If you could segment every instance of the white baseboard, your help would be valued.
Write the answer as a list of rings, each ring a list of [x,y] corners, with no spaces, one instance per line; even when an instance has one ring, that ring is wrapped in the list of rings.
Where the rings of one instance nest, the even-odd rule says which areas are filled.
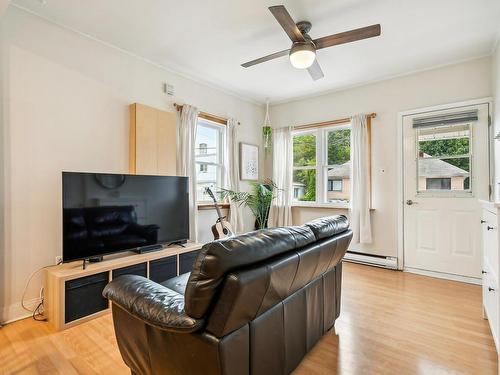
[[[397,269],[397,257],[384,257],[350,252],[348,251],[344,256],[343,260],[351,262],[380,267],[391,269]]]
[[[27,318],[33,315],[27,311],[22,307],[21,302],[19,302],[2,308],[0,318],[0,324],[4,325],[15,321]],[[40,302],[40,298],[35,298],[30,300],[25,301],[25,306],[32,310],[36,308]]]
[[[403,271],[420,275],[437,278],[448,280],[461,282],[478,285],[482,284],[482,278],[476,278],[451,274],[432,271],[424,270],[408,267],[404,267]]]

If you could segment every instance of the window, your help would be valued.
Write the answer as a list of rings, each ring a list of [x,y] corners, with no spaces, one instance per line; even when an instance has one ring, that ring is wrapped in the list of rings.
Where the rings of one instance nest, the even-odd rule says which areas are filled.
[[[418,176],[417,181],[418,187],[417,192],[423,194],[428,191],[450,191],[471,194],[472,190],[471,183],[471,124],[454,124],[442,126],[417,128],[417,170]]]
[[[208,202],[212,200],[209,195],[205,193],[205,188],[210,187],[214,192],[223,186],[223,171],[225,126],[205,119],[199,118],[198,120],[197,133],[195,147],[195,159],[197,174],[197,201],[202,202]]]
[[[207,154],[207,143],[200,143],[199,146],[199,154],[202,155]]]
[[[295,131],[293,137],[293,197],[295,202],[335,203],[344,204],[348,203],[350,198],[350,136],[351,132],[350,125],[345,125],[302,131]]]
[[[451,178],[427,178],[426,181],[426,189],[429,190],[451,190]]]
[[[328,183],[328,191],[337,192],[341,192],[342,190],[342,180],[336,180],[334,179],[330,180],[329,178]]]

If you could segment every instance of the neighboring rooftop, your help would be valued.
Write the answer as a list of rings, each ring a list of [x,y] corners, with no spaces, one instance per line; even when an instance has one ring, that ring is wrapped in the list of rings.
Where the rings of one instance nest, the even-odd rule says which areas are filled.
[[[444,161],[437,159],[425,158],[420,160],[419,165],[419,176],[432,178],[443,177],[465,177],[469,176],[469,172]],[[350,161],[346,162],[346,163],[332,167],[328,172],[328,177],[341,178],[349,178],[351,167]]]

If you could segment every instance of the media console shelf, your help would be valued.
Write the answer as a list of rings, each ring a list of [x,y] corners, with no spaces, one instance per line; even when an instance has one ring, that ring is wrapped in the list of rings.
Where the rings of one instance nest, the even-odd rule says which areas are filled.
[[[59,331],[79,324],[107,313],[110,309],[110,304],[102,295],[102,291],[109,281],[121,275],[132,274],[147,277],[156,282],[160,283],[190,270],[202,245],[197,243],[188,242],[184,247],[174,245],[161,250],[142,254],[128,252],[107,256],[101,262],[88,264],[84,270],[81,261],[77,261],[47,268],[44,272],[44,304],[45,314],[50,325]]]

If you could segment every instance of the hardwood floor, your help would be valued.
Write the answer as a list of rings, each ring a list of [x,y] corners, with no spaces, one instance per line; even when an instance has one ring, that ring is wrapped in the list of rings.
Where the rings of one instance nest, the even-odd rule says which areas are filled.
[[[325,335],[303,361],[294,374],[300,375],[336,374],[498,374],[498,360],[487,322],[482,319],[480,287],[404,273],[345,263],[343,279],[342,313],[336,324],[336,331]],[[29,319],[10,324],[0,329],[0,374],[129,374],[127,367],[123,364],[117,348],[110,314],[62,332],[52,332],[45,323],[35,322]]]

